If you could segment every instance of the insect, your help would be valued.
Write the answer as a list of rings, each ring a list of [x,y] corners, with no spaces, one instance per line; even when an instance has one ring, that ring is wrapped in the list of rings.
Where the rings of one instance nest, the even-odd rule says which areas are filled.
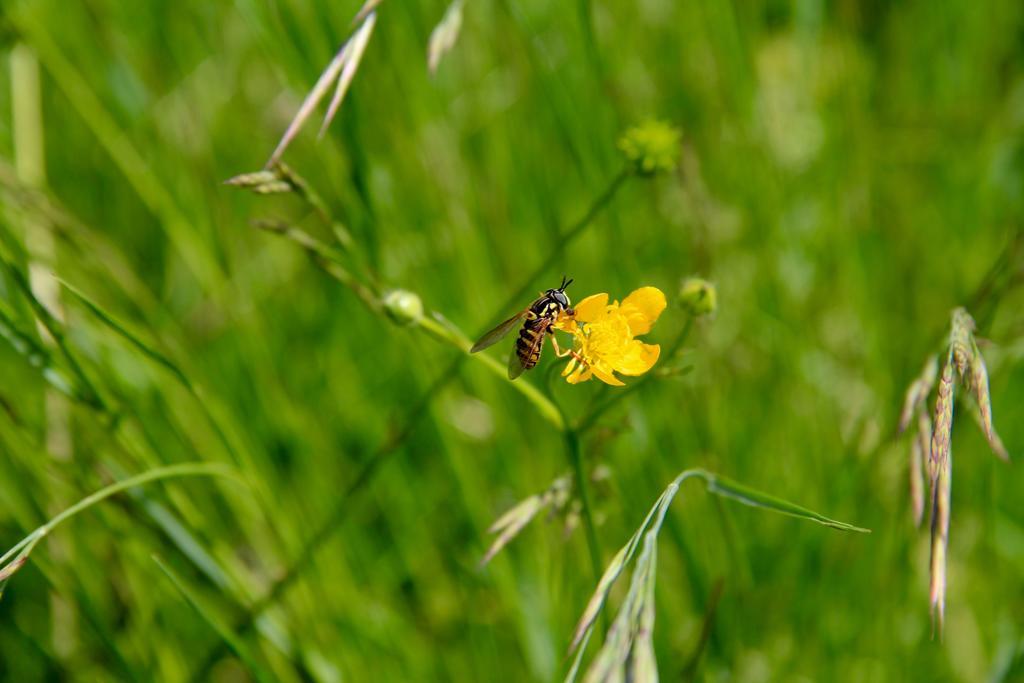
[[[570,299],[565,293],[565,289],[573,282],[572,278],[567,281],[563,275],[562,283],[558,289],[548,289],[527,308],[501,323],[493,329],[482,336],[471,349],[470,353],[476,353],[496,343],[508,334],[519,322],[523,321],[515,346],[509,358],[508,371],[509,379],[514,380],[525,371],[535,367],[540,357],[545,337],[551,332],[551,341],[557,356],[562,357],[573,354],[572,350],[561,351],[553,334],[552,325],[563,311],[573,316]]]

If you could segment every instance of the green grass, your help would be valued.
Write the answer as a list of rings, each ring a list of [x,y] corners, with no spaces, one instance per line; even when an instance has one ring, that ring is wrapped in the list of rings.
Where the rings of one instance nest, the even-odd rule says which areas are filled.
[[[606,567],[680,471],[698,468],[734,481],[745,498],[755,490],[873,532],[847,535],[685,488],[667,511],[658,539],[653,646],[663,680],[1017,681],[1024,673],[1024,472],[1016,461],[1024,451],[1024,248],[1024,6],[1010,0],[888,3],[465,2],[460,37],[431,78],[426,65],[429,37],[448,4],[384,2],[362,63],[336,118],[319,144],[312,121],[283,155],[307,188],[261,197],[223,183],[264,165],[302,100],[349,33],[359,2],[240,0],[232,3],[9,0],[0,12],[0,554],[75,503],[113,483],[198,463],[234,477],[172,479],[119,493],[76,515],[48,534],[6,584],[0,604],[0,678],[107,680],[554,680],[565,676],[573,630],[596,587],[595,564]],[[610,386],[546,384],[552,354],[513,385],[504,379],[505,342],[481,359],[464,354],[471,340],[568,273],[573,297],[659,286],[671,304],[646,339],[667,349],[686,335],[672,376],[649,374],[619,399]],[[991,456],[983,433],[967,418],[956,418],[945,634],[932,640],[928,604],[928,529],[914,529],[907,468],[911,438],[894,436],[905,389],[947,335],[950,310],[963,304],[973,316],[990,377],[995,424],[1012,457],[1009,466]],[[565,424],[577,440],[592,529],[541,513],[482,569],[492,521],[574,469]],[[629,174],[616,142],[626,128],[655,117],[683,131],[679,170],[653,176]],[[675,304],[681,280],[694,274],[716,283],[717,313],[693,321]],[[428,315],[408,327],[392,322],[379,302],[393,288],[416,293]],[[608,621],[599,620],[584,662],[591,661],[629,592],[626,577],[610,591]],[[22,285],[34,263],[32,297]]]

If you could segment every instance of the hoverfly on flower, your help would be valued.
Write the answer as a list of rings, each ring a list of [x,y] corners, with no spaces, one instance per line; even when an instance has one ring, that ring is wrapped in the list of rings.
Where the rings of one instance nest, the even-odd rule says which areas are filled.
[[[571,318],[558,319],[554,328],[574,335],[574,344],[570,360],[562,374],[571,385],[586,381],[594,377],[609,385],[620,386],[625,384],[615,375],[637,376],[648,372],[660,357],[660,345],[645,343],[636,338],[649,332],[667,305],[665,294],[656,287],[646,286],[635,290],[620,302],[616,300],[609,303],[609,294],[603,293],[588,296],[579,302]]]
[[[508,366],[508,378],[513,381],[525,371],[535,367],[540,357],[545,337],[550,333],[552,344],[558,357],[564,357],[573,354],[572,350],[561,351],[554,335],[554,325],[561,317],[574,315],[569,297],[565,294],[565,290],[573,280],[566,280],[565,275],[559,288],[546,290],[527,308],[501,323],[493,329],[482,336],[469,351],[475,353],[491,346],[503,338],[522,320],[522,325],[515,345],[510,356]]]

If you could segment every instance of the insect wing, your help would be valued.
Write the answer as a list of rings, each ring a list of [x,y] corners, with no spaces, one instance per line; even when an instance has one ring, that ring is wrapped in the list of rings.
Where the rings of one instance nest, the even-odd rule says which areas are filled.
[[[470,350],[470,353],[476,353],[496,343],[508,334],[521,321],[526,317],[528,310],[527,309],[501,323],[493,329],[482,336],[473,346]]]
[[[508,377],[510,380],[514,380],[522,374],[526,369],[521,360],[517,348],[514,347],[511,352],[508,363]]]

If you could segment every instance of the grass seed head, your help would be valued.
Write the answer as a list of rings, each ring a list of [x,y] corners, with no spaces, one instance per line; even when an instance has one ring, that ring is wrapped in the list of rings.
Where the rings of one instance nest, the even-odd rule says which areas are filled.
[[[937,629],[941,637],[944,620],[948,541],[950,519],[952,470],[951,435],[957,377],[973,400],[964,404],[974,414],[993,451],[1001,458],[1009,458],[1006,450],[993,425],[987,370],[974,337],[976,323],[965,309],[957,308],[952,312],[949,345],[937,391],[934,416],[934,427],[931,431],[929,469],[932,497],[930,580],[930,608],[934,634]],[[923,449],[925,435],[930,428],[926,416],[919,420],[918,435],[912,451],[911,483],[915,520],[919,517],[919,496],[922,488],[915,472],[917,454]],[[911,414],[923,385],[912,386],[907,395],[901,427],[905,427],[908,409]]]
[[[346,43],[341,47],[321,74],[316,83],[302,103],[266,164],[266,168],[270,169],[280,161],[285,151],[311,116],[334,83],[335,91],[321,126],[319,135],[322,136],[333,119],[354,77],[375,25],[376,17],[374,10],[380,1],[369,0],[363,7],[355,21],[360,25]]]
[[[938,477],[933,489],[930,574],[930,607],[932,619],[933,636],[937,628],[940,638],[943,631],[946,584],[946,560],[947,556],[951,497],[951,472],[952,462],[950,456],[939,468]]]
[[[931,421],[926,412],[922,410],[918,412],[917,429],[911,444],[910,485],[912,508],[915,525],[919,527],[923,519],[925,487],[924,478],[924,462],[925,454],[929,451],[932,434],[931,427]]]
[[[249,190],[257,194],[277,194],[290,192],[294,189],[292,185],[278,173],[276,169],[266,169],[261,171],[237,175],[227,180],[225,184]]]
[[[975,321],[964,308],[956,308],[952,314],[950,340],[950,351],[961,380],[969,381],[968,370],[972,359],[973,335],[975,328]]]
[[[934,416],[934,424],[931,440],[929,464],[929,475],[934,488],[939,473],[939,469],[948,459],[950,455],[951,434],[954,402],[954,374],[953,367],[954,363],[952,353],[950,353],[943,368],[941,377],[938,385]]]
[[[527,526],[543,509],[550,508],[553,512],[564,508],[570,498],[571,478],[567,475],[555,480],[548,489],[541,493],[530,496],[519,503],[496,520],[487,531],[498,535],[484,555],[479,564],[483,567]]]
[[[1000,458],[1005,461],[1009,461],[1009,455],[1001,439],[994,428],[987,368],[976,343],[972,339],[971,345],[972,354],[970,364],[970,392],[976,403],[978,411],[978,420],[992,451]]]
[[[928,357],[920,374],[909,386],[906,392],[899,423],[899,433],[904,432],[909,425],[914,414],[924,405],[931,390],[934,385],[938,372],[938,358],[935,353]]]

